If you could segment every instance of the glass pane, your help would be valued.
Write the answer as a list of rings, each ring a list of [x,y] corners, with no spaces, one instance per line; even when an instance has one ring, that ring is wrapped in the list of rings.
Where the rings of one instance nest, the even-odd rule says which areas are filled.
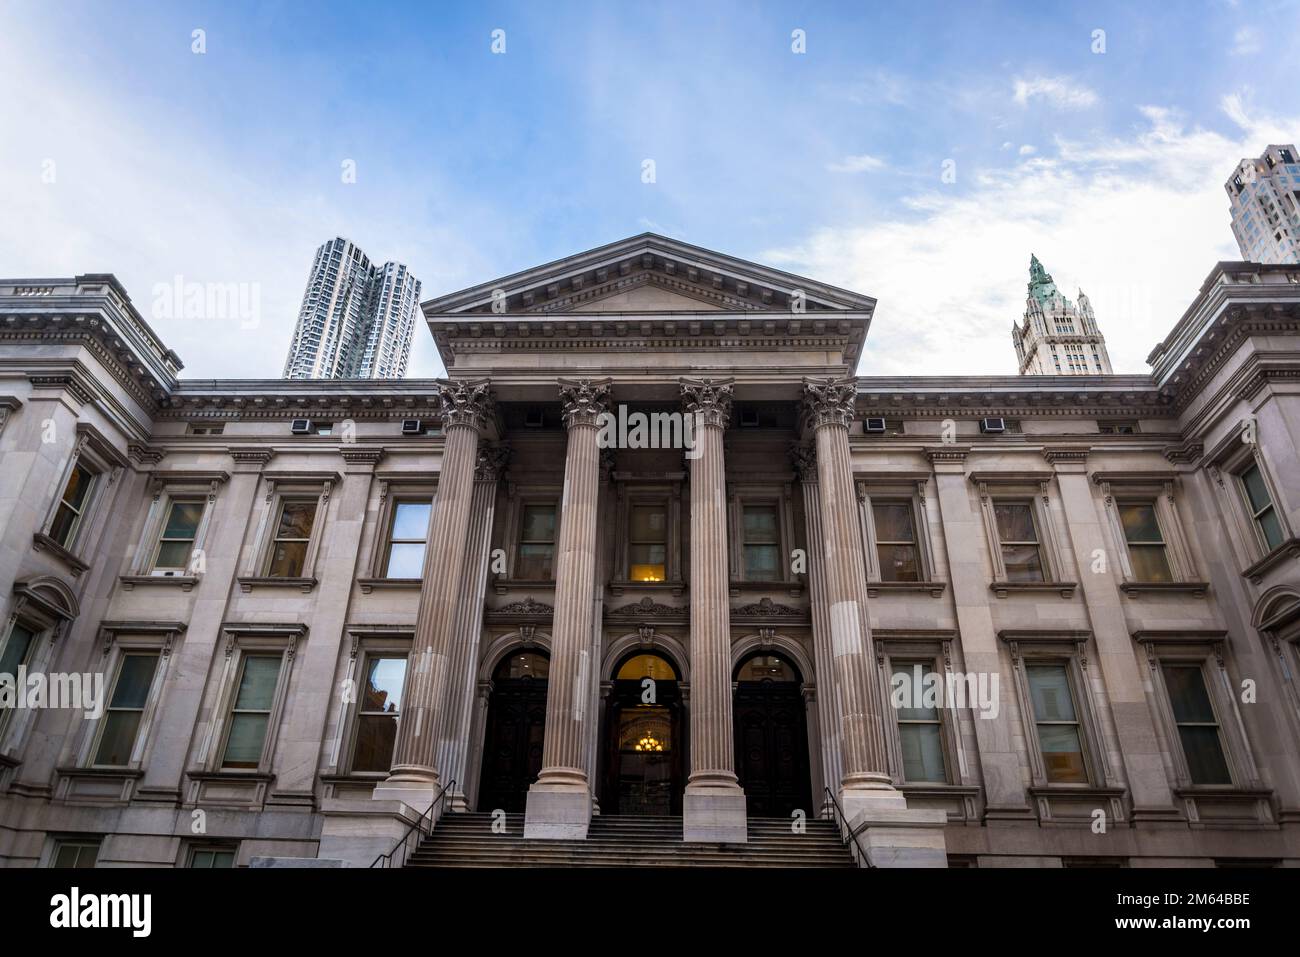
[[[124,657],[121,666],[110,704],[111,708],[143,708],[145,704],[158,662],[158,654],[132,654]]]
[[[1126,539],[1130,543],[1163,543],[1162,537],[1154,506],[1150,504],[1140,503],[1121,503],[1118,508]]]
[[[638,680],[648,677],[657,680],[677,680],[677,675],[671,664],[661,657],[651,654],[640,654],[631,658],[621,666],[616,676],[616,680]]]
[[[425,543],[400,543],[391,544],[385,574],[386,578],[420,578],[422,574],[424,555],[426,547]]]
[[[664,545],[656,544],[641,544],[629,546],[629,576],[632,581],[665,581],[666,549]]]
[[[535,542],[553,542],[555,537],[555,507],[550,505],[525,506],[521,531],[521,540]]]
[[[213,867],[212,860],[213,854],[211,851],[195,850],[191,856],[191,868],[207,869]]]
[[[1045,579],[1039,548],[1035,545],[1003,545],[1001,550],[1008,582],[1025,582],[1044,581]]]
[[[280,656],[250,656],[245,659],[239,689],[234,706],[235,710],[256,710],[269,711],[272,705],[281,663]]]
[[[26,662],[35,638],[34,633],[22,625],[15,623],[0,655],[0,674],[8,674],[16,680],[17,669]]]
[[[1251,509],[1252,514],[1256,514],[1263,508],[1272,503],[1261,472],[1258,466],[1253,465],[1245,471],[1241,473],[1241,477]]]
[[[203,511],[203,504],[196,502],[174,502],[170,510],[162,534],[162,538],[170,538],[194,540]]]
[[[1184,665],[1164,665],[1162,669],[1176,723],[1215,723],[1216,719],[1200,667]]]
[[[910,545],[893,545],[885,544],[877,547],[880,566],[881,580],[886,581],[920,581],[916,547]]]
[[[938,724],[916,724],[899,726],[904,768],[904,780],[908,782],[946,782],[946,773],[943,758],[940,729]]]
[[[1232,784],[1231,777],[1228,770],[1217,728],[1202,726],[1183,726],[1178,729],[1192,781],[1196,784]]]
[[[666,517],[664,509],[658,506],[637,506],[632,509],[631,516],[630,540],[640,542],[661,542],[666,540]]]
[[[60,502],[50,528],[49,537],[64,547],[69,547],[73,531],[77,521],[77,514],[66,504]]]
[[[391,766],[397,731],[397,720],[396,716],[376,715],[364,715],[359,718],[353,764],[354,771],[388,771]]]
[[[914,542],[913,511],[910,503],[900,502],[886,502],[882,503],[873,503],[872,508],[877,542]]]
[[[779,566],[779,551],[776,545],[748,545],[744,545],[745,576],[748,581],[776,581],[780,579]]]
[[[365,711],[379,711],[393,713],[400,711],[401,697],[407,661],[405,658],[373,658],[369,660],[367,679],[360,708]]]
[[[90,472],[83,467],[79,465],[74,467],[64,491],[62,501],[68,504],[79,512],[84,505],[93,477]]]
[[[548,580],[552,578],[552,565],[554,546],[549,544],[521,544],[519,548],[516,576],[521,579],[532,580]]]
[[[1036,534],[1031,505],[1026,503],[997,502],[994,506],[995,516],[1000,542],[1038,542]]]
[[[270,577],[281,577],[294,578],[300,576],[305,566],[305,560],[308,543],[304,541],[292,541],[290,542],[276,542],[273,547],[270,565],[267,572]]]
[[[285,502],[276,538],[305,539],[310,538],[315,516],[316,502]]]
[[[164,542],[160,544],[154,568],[163,569],[183,569],[187,567],[193,546],[192,541],[177,541],[173,542]]]
[[[232,716],[230,729],[222,767],[230,768],[255,769],[260,761],[268,720],[268,714],[238,714]]]
[[[532,652],[520,652],[509,656],[501,661],[494,673],[494,680],[516,679],[525,677],[543,679],[547,678],[549,671],[549,659],[543,654]]]
[[[1172,574],[1163,545],[1130,546],[1130,558],[1136,580],[1143,582],[1172,582]]]
[[[1037,729],[1048,780],[1057,783],[1088,783],[1080,742],[1078,728],[1074,725],[1039,725]]]
[[[399,502],[395,507],[391,539],[424,541],[427,537],[432,506],[430,502]]]
[[[776,508],[772,506],[752,506],[743,508],[743,543],[779,543]]]
[[[1033,665],[1025,667],[1036,721],[1075,721],[1076,717],[1071,695],[1069,678],[1066,667],[1062,665]]]
[[[59,868],[92,868],[96,865],[98,848],[90,845],[74,844],[60,844],[56,850],[52,866]]]
[[[1280,523],[1275,509],[1270,506],[1267,510],[1260,514],[1258,520],[1261,531],[1270,550],[1281,544],[1283,537]]]
[[[801,680],[798,672],[793,665],[782,658],[772,655],[758,655],[748,659],[738,667],[736,677],[736,681],[767,681],[796,682]]]
[[[124,766],[128,764],[141,718],[141,711],[110,711],[104,717],[104,727],[94,762],[99,765]]]
[[[217,851],[212,853],[212,861],[210,866],[214,868],[232,868],[234,861],[234,851]]]
[[[933,674],[933,668],[925,664],[897,663],[894,668],[890,686],[891,694],[891,706],[895,700],[900,700],[906,705],[895,708],[898,720],[938,720],[938,687],[933,693],[936,697],[932,703],[927,697],[927,675]],[[895,689],[899,689],[895,698]]]

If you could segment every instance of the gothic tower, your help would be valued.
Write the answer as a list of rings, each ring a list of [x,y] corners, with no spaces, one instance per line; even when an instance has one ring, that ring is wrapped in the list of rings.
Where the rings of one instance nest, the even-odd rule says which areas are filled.
[[[1087,296],[1080,290],[1075,304],[1063,296],[1036,256],[1031,255],[1030,274],[1026,307],[1022,322],[1013,326],[1012,335],[1019,362],[1019,373],[1023,375],[1088,375],[1109,374],[1113,372],[1104,340]]]

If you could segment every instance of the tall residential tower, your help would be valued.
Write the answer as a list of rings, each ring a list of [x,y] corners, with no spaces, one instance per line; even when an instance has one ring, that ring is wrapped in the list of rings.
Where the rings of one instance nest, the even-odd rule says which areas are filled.
[[[1012,336],[1017,353],[1020,375],[1098,375],[1113,373],[1103,336],[1099,330],[1089,299],[1080,289],[1077,306],[1059,292],[1052,278],[1035,256],[1031,255],[1030,274],[1025,312],[1021,324],[1013,325]]]
[[[1296,145],[1269,145],[1258,159],[1244,158],[1224,186],[1229,198],[1233,230],[1244,261],[1268,264],[1300,263],[1300,165]]]
[[[284,371],[283,378],[402,378],[408,363],[421,286],[406,266],[392,261],[377,268],[351,240],[336,238],[323,244],[316,252]]]

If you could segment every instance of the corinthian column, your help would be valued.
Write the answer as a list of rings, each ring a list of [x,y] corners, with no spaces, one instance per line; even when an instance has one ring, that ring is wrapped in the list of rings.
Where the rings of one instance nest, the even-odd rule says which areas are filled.
[[[410,660],[406,692],[390,776],[373,791],[375,799],[400,799],[413,806],[428,806],[440,782],[436,762],[440,728],[448,701],[446,682],[457,633],[457,607],[466,555],[467,534],[480,434],[487,431],[494,403],[486,380],[438,383],[445,440],[435,506],[425,554],[423,579]]]
[[[590,651],[593,625],[600,455],[597,439],[601,414],[607,410],[610,380],[559,380],[563,417],[568,434],[556,566],[556,591],[544,737],[542,770],[527,794],[524,838],[586,839],[592,811],[591,789],[585,767],[585,730],[593,719],[589,693],[594,667]]]
[[[723,436],[730,417],[732,380],[681,380],[680,384],[684,412],[694,418],[693,447],[686,452],[690,467],[690,560],[690,638],[691,674],[690,737],[691,769],[683,800],[684,841],[743,843],[747,838],[745,798],[734,771],[731,654],[725,476]]]
[[[839,800],[849,821],[868,810],[906,807],[905,799],[892,785],[887,770],[881,703],[867,613],[865,564],[859,532],[848,437],[857,390],[854,378],[804,381],[805,416],[814,431],[825,588],[813,590],[813,601],[824,603],[824,620],[829,621],[831,658],[840,722],[842,769]]]

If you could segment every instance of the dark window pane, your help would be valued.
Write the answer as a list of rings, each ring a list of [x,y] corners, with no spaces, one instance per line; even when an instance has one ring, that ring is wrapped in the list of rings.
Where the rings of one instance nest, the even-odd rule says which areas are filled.
[[[251,769],[257,768],[262,752],[268,721],[268,714],[237,714],[232,716],[231,724],[222,767],[232,768]]]
[[[635,542],[661,542],[666,540],[666,518],[663,508],[656,506],[635,506],[631,512],[630,539]]]
[[[1173,579],[1164,546],[1131,546],[1130,551],[1130,558],[1136,580],[1142,582],[1171,582]]]
[[[0,674],[7,674],[16,679],[17,671],[20,666],[27,662],[29,653],[34,642],[35,634],[30,630],[20,624],[15,623],[0,655]]]
[[[1258,466],[1253,465],[1241,474],[1241,478],[1244,485],[1252,513],[1257,513],[1266,506],[1271,505],[1271,498],[1261,472]]]
[[[553,542],[555,537],[555,507],[551,505],[534,505],[525,507],[521,532],[521,540],[529,542]]]
[[[1259,515],[1258,522],[1267,545],[1270,550],[1279,546],[1282,542],[1283,538],[1281,526],[1275,509],[1271,506]]]
[[[745,575],[746,580],[755,581],[776,581],[780,579],[779,566],[779,550],[777,545],[757,545],[745,544],[744,549]]]
[[[780,543],[777,519],[777,509],[773,506],[748,506],[743,508],[743,542],[748,543]]]
[[[79,512],[83,508],[94,476],[84,467],[77,465],[73,469],[61,500]]]
[[[196,502],[174,502],[171,507],[165,526],[162,533],[162,538],[187,539],[191,540],[195,537],[203,511],[203,504]]]
[[[554,546],[549,544],[520,544],[516,574],[518,578],[528,580],[548,580],[553,577],[552,569]]]
[[[286,502],[283,507],[278,531],[276,538],[299,539],[306,539],[310,538],[316,510],[316,502]]]
[[[1164,543],[1154,506],[1146,503],[1122,503],[1118,506],[1126,540],[1130,543]]]
[[[142,712],[131,709],[131,711],[109,711],[104,718],[104,727],[96,754],[95,763],[100,765],[123,766],[128,764],[141,718]]]
[[[1071,694],[1069,678],[1066,667],[1062,665],[1031,665],[1026,667],[1026,675],[1028,680],[1036,721],[1075,721],[1076,716]]]
[[[280,656],[251,656],[245,658],[242,676],[234,707],[238,710],[256,710],[269,711],[273,703],[275,690],[277,685],[281,661]]]
[[[1196,784],[1225,785],[1232,783],[1223,751],[1217,728],[1204,726],[1180,726],[1179,734],[1192,781]]]
[[[1162,669],[1170,697],[1176,723],[1215,723],[1216,719],[1200,667],[1184,665],[1164,665]]]
[[[1088,783],[1077,726],[1068,724],[1063,725],[1049,724],[1037,728],[1048,781],[1055,783]]]
[[[779,656],[771,655],[758,655],[748,659],[738,667],[736,681],[768,681],[795,682],[801,679],[795,667]]]
[[[65,548],[70,546],[73,532],[78,518],[77,514],[68,506],[64,503],[60,503],[57,509],[51,525],[49,534],[51,538]]]
[[[885,544],[877,547],[880,566],[881,579],[887,582],[894,581],[907,582],[920,580],[916,549],[913,545],[893,545]]]
[[[308,543],[304,541],[288,541],[286,542],[276,542],[273,547],[271,561],[268,571],[269,577],[280,577],[295,578],[300,576],[305,566],[305,561]]]
[[[946,774],[943,756],[939,724],[909,724],[900,726],[900,741],[902,750],[904,770],[904,780],[908,782],[946,782]]]
[[[1038,538],[1036,534],[1031,505],[1027,503],[999,502],[994,505],[995,516],[999,537],[1002,542],[1037,542]]]
[[[423,542],[417,543],[404,543],[400,542],[390,545],[388,562],[385,571],[385,578],[419,578],[422,574],[424,555],[426,546]]]
[[[124,656],[110,704],[111,708],[144,708],[158,662],[158,656],[153,654],[133,654]]]
[[[428,502],[399,502],[395,507],[391,539],[423,541],[427,538],[432,505]]]
[[[535,652],[522,652],[508,656],[500,662],[494,673],[494,680],[502,680],[515,679],[527,677],[539,679],[544,679],[548,677],[549,669],[549,659],[543,654]]]
[[[363,715],[359,718],[353,768],[357,771],[386,771],[390,769],[396,739],[397,721],[396,716],[380,715]]]
[[[915,537],[912,507],[910,503],[890,502],[873,503],[872,508],[877,542],[915,542]]]
[[[1040,551],[1037,545],[1003,545],[1001,550],[1008,582],[1032,582],[1045,580]]]
[[[159,569],[183,569],[187,567],[193,547],[192,541],[180,541],[162,542],[159,547],[155,567]]]

